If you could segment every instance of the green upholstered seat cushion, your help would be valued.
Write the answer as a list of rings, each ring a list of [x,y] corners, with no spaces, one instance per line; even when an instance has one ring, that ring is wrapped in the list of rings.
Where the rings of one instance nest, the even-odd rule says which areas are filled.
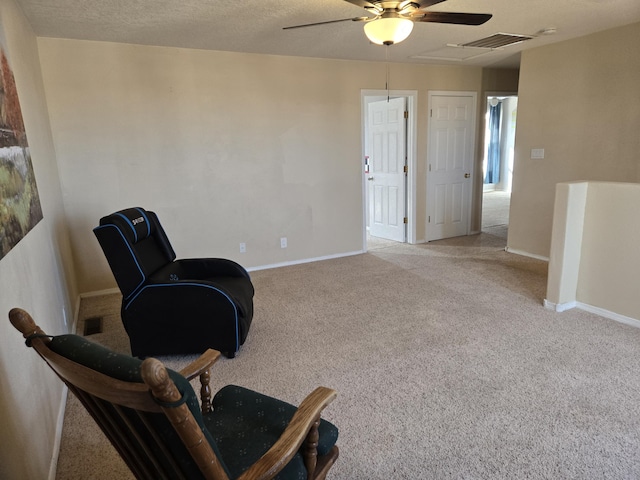
[[[68,334],[53,337],[48,345],[51,350],[75,362],[116,379],[129,382],[143,382],[140,371],[142,362],[140,359],[127,355],[116,353],[98,344],[89,341],[84,337]],[[159,414],[148,414],[148,419],[160,435],[167,443],[176,460],[190,479],[202,478],[201,472],[193,460],[165,415]],[[215,442],[205,427],[198,399],[191,385],[187,379],[175,371],[167,369],[168,373],[183,396],[191,412],[203,431],[218,458],[222,458]],[[146,430],[139,417],[134,411],[130,410],[127,414],[129,421],[137,425],[140,433]],[[103,405],[108,409],[113,407]],[[164,459],[163,455],[158,456]]]
[[[214,397],[212,402],[214,411],[204,416],[205,424],[213,436],[227,467],[234,478],[243,472],[263,455],[278,439],[296,411],[296,407],[285,402],[255,392],[239,386],[230,385],[221,389]],[[323,455],[329,452],[338,439],[338,429],[328,421],[320,420],[318,454]],[[306,469],[301,455],[298,453],[294,458],[280,473],[275,479],[306,479]]]

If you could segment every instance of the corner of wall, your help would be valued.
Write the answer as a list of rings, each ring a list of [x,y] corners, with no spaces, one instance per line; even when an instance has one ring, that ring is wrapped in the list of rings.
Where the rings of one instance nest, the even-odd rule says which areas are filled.
[[[576,302],[576,298],[578,282],[586,203],[588,188],[588,183],[584,182],[560,183],[556,185],[556,193],[554,207],[552,232],[546,301],[555,305],[564,305]]]

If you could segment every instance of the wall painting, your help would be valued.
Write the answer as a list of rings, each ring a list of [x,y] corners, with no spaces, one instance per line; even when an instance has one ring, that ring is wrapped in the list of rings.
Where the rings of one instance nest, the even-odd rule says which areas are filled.
[[[0,39],[0,87],[0,260],[4,257],[43,217],[20,106],[14,78],[2,40]]]

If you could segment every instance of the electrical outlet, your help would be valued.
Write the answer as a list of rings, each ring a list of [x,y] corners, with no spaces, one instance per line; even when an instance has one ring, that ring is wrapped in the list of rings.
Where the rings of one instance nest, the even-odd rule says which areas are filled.
[[[281,248],[287,248],[287,237],[282,237],[281,236],[280,241]]]
[[[246,243],[242,242],[244,243],[240,243],[239,246],[240,253],[246,253]]]

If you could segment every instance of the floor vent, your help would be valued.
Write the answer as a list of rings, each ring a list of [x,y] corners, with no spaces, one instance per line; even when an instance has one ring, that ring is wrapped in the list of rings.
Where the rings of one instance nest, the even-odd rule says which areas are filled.
[[[84,320],[84,327],[83,336],[87,336],[95,334],[102,333],[103,329],[103,317],[91,317]]]
[[[500,48],[522,42],[534,38],[534,37],[527,35],[500,33],[496,33],[496,34],[471,42],[459,45],[459,46],[464,47],[489,48],[492,49]]]

